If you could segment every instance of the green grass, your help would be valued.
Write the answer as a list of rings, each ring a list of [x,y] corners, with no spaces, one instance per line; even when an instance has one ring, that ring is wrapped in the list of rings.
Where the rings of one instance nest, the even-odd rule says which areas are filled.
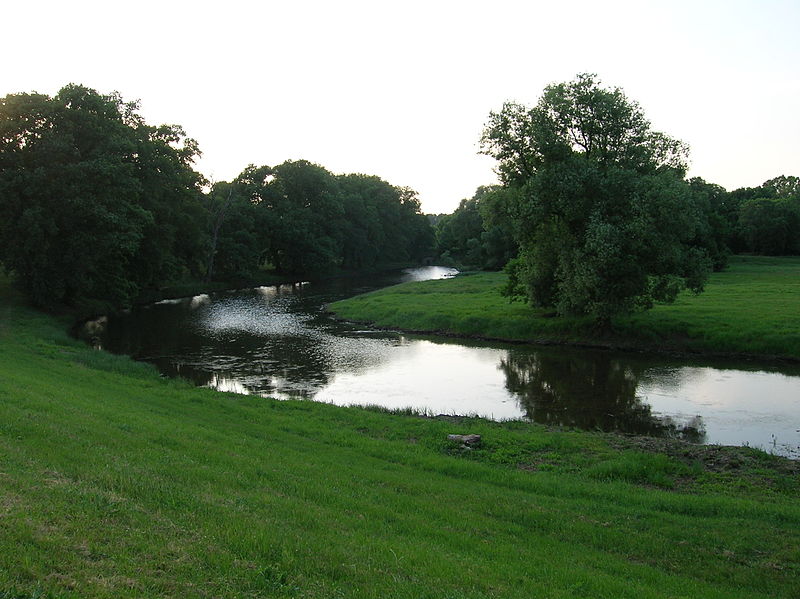
[[[714,273],[702,294],[683,293],[672,305],[657,305],[651,311],[614,319],[612,334],[599,334],[589,319],[555,317],[520,302],[512,303],[498,294],[506,276],[501,273],[478,273],[447,280],[404,284],[331,304],[331,309],[341,318],[373,323],[378,326],[516,341],[558,343],[572,343],[634,348],[656,348],[660,350],[767,356],[800,359],[800,258],[737,257],[724,272]]]
[[[219,393],[159,377],[151,367],[86,348],[63,333],[66,323],[25,308],[4,281],[0,280],[0,598],[142,597],[607,598],[743,598],[796,597],[800,572],[800,477],[798,464],[753,450],[692,447],[664,442],[658,453],[644,450],[636,439],[547,429],[522,422],[494,423],[476,419],[442,419],[297,401],[283,402]],[[471,451],[446,441],[447,433],[481,433],[484,445]]]

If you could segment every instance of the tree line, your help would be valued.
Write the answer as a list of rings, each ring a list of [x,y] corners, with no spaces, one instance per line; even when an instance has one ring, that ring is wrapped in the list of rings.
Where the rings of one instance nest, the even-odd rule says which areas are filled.
[[[434,233],[414,191],[392,185],[375,176],[359,174],[335,175],[319,165],[300,160],[273,166],[249,166],[232,181],[210,184],[192,167],[201,150],[179,125],[152,126],[143,121],[136,102],[125,102],[117,93],[105,95],[84,86],[69,84],[52,97],[34,93],[12,94],[0,99],[0,264],[11,273],[33,303],[40,306],[68,305],[88,313],[131,304],[144,292],[180,281],[256,281],[266,270],[293,276],[314,276],[342,269],[365,269],[388,263],[417,262],[434,254]]]
[[[757,187],[744,187],[731,191],[698,177],[689,178],[688,183],[698,202],[709,207],[707,228],[714,231],[716,245],[714,271],[724,268],[730,254],[753,254],[765,256],[800,256],[800,177],[781,175],[763,183]],[[437,260],[444,264],[470,270],[500,270],[517,255],[519,248],[514,236],[512,222],[501,196],[509,191],[501,185],[480,186],[471,198],[463,199],[452,213],[433,215],[429,217],[436,233]]]
[[[429,257],[459,267],[508,270],[510,282],[504,292],[559,314],[584,314],[606,323],[617,313],[649,308],[656,301],[672,301],[684,288],[700,293],[711,270],[723,269],[732,251],[772,255],[800,254],[800,179],[781,175],[755,188],[728,190],[699,178],[686,179],[688,148],[681,142],[652,129],[640,106],[617,88],[604,88],[594,75],[584,74],[569,82],[549,85],[533,108],[510,102],[489,116],[481,141],[482,152],[496,158],[500,185],[481,187],[451,214],[423,216],[416,192],[365,174],[336,174],[303,159],[272,166],[249,165],[234,180],[209,183],[193,168],[200,148],[178,125],[147,125],[137,104],[78,85],[67,85],[53,97],[34,93],[11,94],[0,100],[0,261],[36,305],[68,305],[89,312],[129,305],[144,293],[181,281],[255,282],[267,272],[303,277],[403,263],[417,263]]]
[[[706,231],[714,233],[714,270],[721,270],[727,263],[727,257],[733,254],[749,254],[773,256],[800,255],[800,177],[782,175],[766,181],[759,186],[728,191],[722,186],[707,182],[699,176],[686,181],[698,204],[705,206],[708,219]],[[508,206],[502,198],[509,190],[499,185],[479,187],[471,199],[462,199],[453,213],[433,215],[429,217],[436,233],[437,260],[444,264],[470,270],[500,270],[517,255],[518,250]]]

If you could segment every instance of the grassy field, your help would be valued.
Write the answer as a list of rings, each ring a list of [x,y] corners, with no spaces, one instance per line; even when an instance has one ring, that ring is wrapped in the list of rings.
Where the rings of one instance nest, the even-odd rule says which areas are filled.
[[[800,471],[798,464],[753,450],[664,444],[661,454],[639,449],[636,439],[546,429],[530,424],[429,418],[297,401],[283,402],[214,392],[159,377],[150,367],[87,348],[64,334],[67,323],[27,309],[0,279],[0,599],[95,597],[534,598],[754,598],[797,597],[800,569]],[[447,433],[483,434],[483,446],[470,451],[446,440]]]
[[[674,304],[657,306],[648,312],[614,319],[614,333],[600,335],[589,320],[577,318],[556,318],[520,302],[511,303],[498,294],[506,276],[501,273],[479,273],[448,280],[404,284],[332,304],[331,309],[341,318],[373,323],[378,326],[507,340],[556,343],[572,343],[679,351],[767,356],[800,359],[800,258],[736,257],[727,270],[712,275],[704,293],[697,295],[685,292]]]

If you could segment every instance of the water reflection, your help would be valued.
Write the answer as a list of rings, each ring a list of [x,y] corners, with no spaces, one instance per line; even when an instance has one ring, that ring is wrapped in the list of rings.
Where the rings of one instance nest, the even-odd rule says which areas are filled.
[[[84,335],[101,347],[154,363],[162,372],[221,390],[282,398],[300,397],[341,404],[375,404],[396,408],[411,407],[434,414],[474,414],[494,419],[527,418],[544,424],[675,437],[697,442],[749,445],[800,458],[800,367],[784,367],[767,372],[747,363],[689,361],[633,354],[560,348],[538,348],[404,335],[396,332],[366,330],[361,326],[333,321],[324,311],[325,303],[398,282],[451,276],[454,270],[430,267],[380,275],[301,284],[263,287],[170,300],[88,323]]]
[[[189,305],[190,309],[195,309],[203,305],[210,303],[211,299],[208,294],[200,294],[190,298]]]
[[[681,423],[676,416],[654,415],[651,406],[637,394],[641,374],[632,362],[622,363],[614,354],[601,352],[584,354],[568,351],[564,352],[511,350],[498,366],[505,376],[505,387],[515,395],[528,418],[541,424],[577,427],[586,430],[618,431],[656,436],[675,437],[698,443],[705,442],[706,434],[701,415],[693,415]]]

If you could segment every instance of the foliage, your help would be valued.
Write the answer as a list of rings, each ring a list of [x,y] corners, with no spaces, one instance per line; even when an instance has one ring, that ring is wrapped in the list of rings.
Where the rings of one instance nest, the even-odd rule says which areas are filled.
[[[655,301],[673,301],[682,288],[701,291],[712,262],[701,231],[707,220],[683,177],[687,152],[685,145],[651,129],[640,108],[619,89],[603,89],[592,75],[580,75],[575,81],[548,86],[537,106],[531,109],[507,102],[499,113],[492,113],[481,140],[484,152],[498,159],[498,172],[504,185],[513,190],[517,239],[520,245],[520,267],[517,271],[525,286],[528,299],[536,306],[555,308],[559,314],[586,314],[606,324],[613,315],[651,307]]]
[[[781,175],[762,183],[761,190],[769,190],[774,193],[774,197],[781,198],[792,199],[800,201],[800,178],[796,176],[791,176]]]
[[[798,216],[800,212],[800,177],[782,175],[764,182],[761,186],[750,188],[740,188],[728,193],[726,202],[727,206],[726,215],[731,232],[729,244],[734,251],[773,255],[800,254],[800,229],[798,225]]]
[[[301,160],[288,161],[276,166],[247,167],[231,184],[223,187],[233,194],[234,200],[221,228],[219,257],[221,272],[251,272],[262,266],[269,266],[282,273],[303,274],[319,274],[341,269],[367,269],[383,263],[420,261],[432,252],[433,233],[427,218],[420,213],[419,202],[414,191],[395,187],[377,177],[357,174],[334,175],[321,166]]]
[[[443,262],[464,268],[498,270],[516,255],[517,248],[512,236],[510,220],[503,218],[501,205],[506,193],[500,186],[478,187],[472,199],[463,199],[453,213],[439,218],[436,226],[438,251]]]
[[[734,230],[735,210],[725,189],[718,185],[706,182],[700,176],[688,180],[689,187],[692,194],[692,203],[699,215],[694,238],[689,242],[692,246],[702,248],[706,251],[712,263],[713,271],[720,271],[727,266],[731,250],[730,246]]]
[[[415,191],[405,187],[395,187],[375,176],[359,174],[349,174],[336,177],[344,212],[339,233],[342,245],[342,266],[348,269],[370,268],[381,263],[419,262],[432,256],[434,249],[434,233],[427,217],[421,213],[420,203]]]
[[[258,268],[264,259],[265,250],[269,242],[269,226],[263,214],[252,200],[248,192],[248,185],[252,184],[252,180],[265,175],[247,168],[233,183],[223,182],[215,183],[206,197],[207,207],[212,223],[210,227],[210,252],[207,265],[206,280],[210,281],[215,277],[230,281],[250,280],[256,277]]]
[[[124,103],[117,94],[103,95],[82,86],[67,85],[53,98],[38,94],[16,94],[0,99],[0,235],[4,241],[0,249],[0,260],[7,270],[14,271],[32,302],[44,306],[62,303],[90,310],[101,301],[121,305],[130,303],[140,290],[181,274],[200,270],[197,256],[202,254],[202,225],[204,216],[199,201],[201,178],[190,166],[198,151],[194,141],[186,138],[178,126],[147,126],[137,112],[136,103]]]
[[[452,214],[444,216],[437,225],[437,245],[440,255],[445,262],[449,262],[459,265],[477,268],[481,267],[480,242],[480,237],[484,230],[481,216],[479,212],[476,198],[461,200],[458,207]]]
[[[763,198],[758,198],[743,201],[739,209],[739,232],[748,250],[754,253],[765,255],[793,255],[800,254],[800,200],[780,198],[773,199]]]

